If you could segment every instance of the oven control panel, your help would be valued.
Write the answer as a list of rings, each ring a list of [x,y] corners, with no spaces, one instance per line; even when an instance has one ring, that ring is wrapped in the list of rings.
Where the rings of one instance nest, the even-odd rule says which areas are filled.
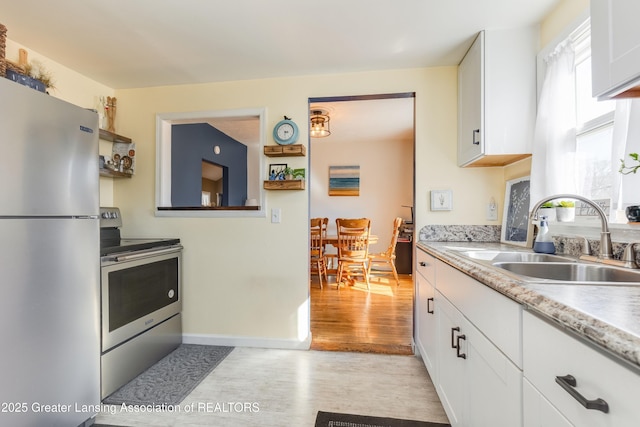
[[[122,226],[122,221],[120,212],[119,208],[115,207],[100,207],[100,228],[108,228],[113,227],[118,228]]]

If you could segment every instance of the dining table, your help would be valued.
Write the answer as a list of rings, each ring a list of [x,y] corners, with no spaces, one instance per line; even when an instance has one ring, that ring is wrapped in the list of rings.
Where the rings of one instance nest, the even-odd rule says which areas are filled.
[[[324,237],[323,238],[323,243],[329,244],[334,246],[337,247],[338,240],[338,236],[336,235],[328,235]],[[378,241],[378,236],[376,235],[371,234],[370,236],[369,234],[369,244],[376,244]]]

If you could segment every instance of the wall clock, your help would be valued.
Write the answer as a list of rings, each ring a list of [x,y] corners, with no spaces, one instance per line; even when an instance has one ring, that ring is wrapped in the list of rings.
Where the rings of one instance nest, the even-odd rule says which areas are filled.
[[[273,132],[273,137],[276,142],[280,145],[289,145],[294,143],[298,140],[299,134],[298,128],[296,124],[288,117],[284,116],[284,119],[278,122],[275,126]]]

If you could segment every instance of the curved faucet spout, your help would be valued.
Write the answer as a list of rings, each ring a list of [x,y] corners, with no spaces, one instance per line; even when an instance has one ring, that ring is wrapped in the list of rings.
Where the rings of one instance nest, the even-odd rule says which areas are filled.
[[[591,200],[582,196],[571,194],[557,194],[555,195],[549,196],[542,199],[535,204],[530,213],[530,221],[538,220],[538,216],[537,212],[542,205],[547,202],[558,199],[573,199],[581,201],[593,207],[600,217],[601,223],[601,228],[600,251],[599,258],[605,259],[609,259],[613,258],[612,251],[612,246],[606,213],[604,211],[601,207]]]

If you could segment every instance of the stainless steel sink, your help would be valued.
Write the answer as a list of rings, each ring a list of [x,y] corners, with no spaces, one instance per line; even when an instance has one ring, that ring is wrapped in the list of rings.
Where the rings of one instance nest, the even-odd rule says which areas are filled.
[[[460,254],[476,260],[496,262],[524,262],[539,263],[574,262],[576,261],[572,258],[556,255],[536,253],[528,252],[480,250],[481,251],[460,251]]]
[[[636,271],[608,266],[577,263],[543,263],[521,262],[497,262],[492,265],[515,274],[532,278],[543,279],[550,282],[565,282],[591,284],[605,285],[609,284],[618,285],[629,285],[640,286],[640,272]]]

